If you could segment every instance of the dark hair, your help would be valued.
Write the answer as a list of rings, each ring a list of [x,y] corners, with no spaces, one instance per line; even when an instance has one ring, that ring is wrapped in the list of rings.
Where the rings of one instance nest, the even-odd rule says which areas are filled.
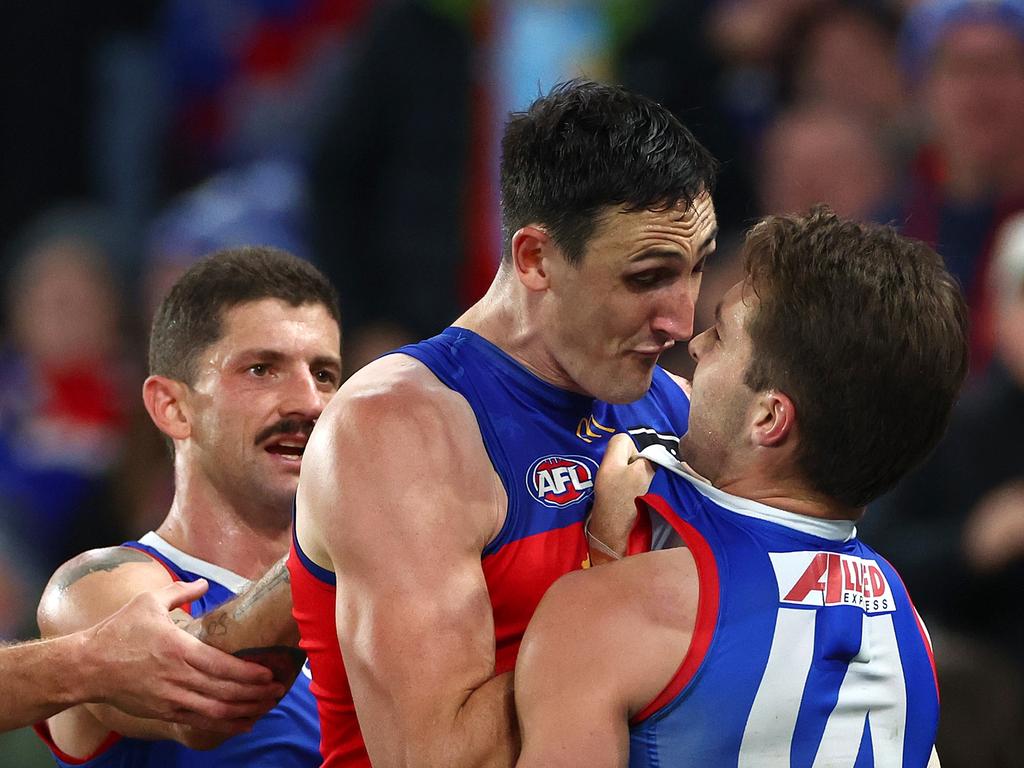
[[[510,255],[512,235],[529,223],[544,224],[570,263],[579,264],[601,208],[620,204],[630,210],[667,209],[683,201],[688,205],[704,191],[712,192],[716,167],[715,159],[669,111],[649,99],[616,87],[578,79],[556,86],[548,95],[535,101],[526,112],[512,114],[502,141],[501,184],[504,258]]]
[[[340,317],[336,292],[325,276],[311,264],[282,250],[260,246],[247,246],[221,250],[200,260],[176,282],[157,310],[151,330],[149,349],[149,371],[151,375],[162,375],[190,384],[194,383],[196,361],[198,354],[221,337],[223,312],[237,305],[266,298],[278,299],[296,307],[305,304],[321,304],[340,327]]]
[[[755,391],[777,388],[794,400],[800,429],[799,468],[814,489],[849,506],[861,507],[887,490],[929,453],[941,437],[968,367],[966,306],[957,283],[944,268],[941,258],[923,243],[899,236],[892,228],[845,221],[823,206],[805,217],[767,217],[749,232],[744,247],[744,268],[761,305],[748,322],[753,355],[744,380]]]

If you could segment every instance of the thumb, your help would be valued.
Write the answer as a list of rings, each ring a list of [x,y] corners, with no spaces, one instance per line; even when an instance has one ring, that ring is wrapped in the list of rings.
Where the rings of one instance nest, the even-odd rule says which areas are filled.
[[[635,445],[631,437],[626,433],[617,433],[610,440],[602,464],[614,467],[625,467],[637,453]]]
[[[191,582],[176,581],[156,591],[155,595],[162,606],[169,610],[179,607],[183,604],[199,599],[207,590],[209,585],[205,579],[201,578]]]

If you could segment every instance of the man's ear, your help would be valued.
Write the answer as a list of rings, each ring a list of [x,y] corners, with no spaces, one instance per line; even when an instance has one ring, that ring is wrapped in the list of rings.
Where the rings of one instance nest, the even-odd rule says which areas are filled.
[[[157,428],[173,440],[183,440],[191,435],[190,415],[186,400],[187,386],[182,382],[164,376],[150,375],[143,384],[143,401],[147,411]]]
[[[797,416],[794,403],[788,395],[777,390],[769,390],[761,393],[758,397],[752,433],[755,445],[763,447],[777,447],[783,445],[795,432],[797,424]]]
[[[545,259],[553,245],[551,238],[543,229],[534,225],[527,225],[516,232],[513,236],[511,246],[511,253],[516,275],[522,284],[531,291],[542,291],[548,288],[550,281]]]

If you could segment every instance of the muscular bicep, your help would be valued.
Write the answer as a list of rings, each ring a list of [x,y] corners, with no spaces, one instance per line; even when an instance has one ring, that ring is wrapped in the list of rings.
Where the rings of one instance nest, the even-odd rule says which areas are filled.
[[[162,588],[172,581],[165,569],[144,553],[128,547],[111,547],[89,551],[77,556],[60,567],[51,578],[44,591],[37,610],[37,620],[43,637],[58,636],[90,627],[114,613],[140,592]]]
[[[400,389],[385,396],[356,394],[349,403],[333,403],[306,450],[298,501],[298,531],[305,549],[304,531],[317,531],[310,548],[322,547],[337,577],[337,633],[370,759],[379,765],[460,764],[455,756],[494,749],[497,740],[507,745],[512,722],[489,722],[510,719],[508,680],[493,682],[495,653],[493,616],[480,554],[499,526],[499,486],[470,410],[451,393]]]

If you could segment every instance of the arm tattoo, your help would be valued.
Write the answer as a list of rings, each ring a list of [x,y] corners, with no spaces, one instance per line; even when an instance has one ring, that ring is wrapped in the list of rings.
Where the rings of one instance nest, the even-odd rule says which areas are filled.
[[[240,620],[259,602],[283,585],[288,590],[290,583],[290,573],[282,560],[250,590],[242,595],[232,613],[232,619]]]
[[[103,571],[110,572],[127,563],[153,562],[152,558],[143,552],[127,547],[113,547],[96,552],[80,556],[69,563],[61,571],[57,584],[58,590],[65,591],[78,581],[92,573]]]
[[[189,631],[205,643],[208,637],[222,637],[227,634],[227,612],[223,610],[212,610],[208,613],[205,613],[199,617],[196,624]]]

